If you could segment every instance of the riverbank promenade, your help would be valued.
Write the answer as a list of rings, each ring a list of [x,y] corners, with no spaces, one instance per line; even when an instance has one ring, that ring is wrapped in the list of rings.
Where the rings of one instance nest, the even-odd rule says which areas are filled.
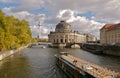
[[[120,73],[116,72],[106,68],[104,68],[100,66],[86,61],[75,57],[71,55],[66,55],[68,56],[65,55],[60,56],[65,60],[66,60],[72,64],[79,69],[84,71],[90,74],[96,78],[120,78]]]

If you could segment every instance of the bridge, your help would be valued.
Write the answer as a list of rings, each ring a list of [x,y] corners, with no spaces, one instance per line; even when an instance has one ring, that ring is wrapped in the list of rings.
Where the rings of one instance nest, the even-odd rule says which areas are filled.
[[[71,46],[77,45],[81,47],[82,45],[82,43],[67,43],[66,46],[67,48],[71,48]]]
[[[52,43],[46,42],[39,42],[35,43],[31,43],[28,47],[30,47],[28,48],[33,47],[37,45],[43,45],[47,46],[51,44]]]
[[[64,55],[61,55],[61,58],[68,61],[69,62],[75,66],[73,67],[79,68],[79,69],[84,71],[90,74],[96,78],[120,78],[120,73],[113,71],[109,70],[111,69],[105,68],[104,68],[95,64],[88,62],[84,60],[82,60],[71,55],[66,55],[68,56]],[[75,63],[72,61],[77,60],[77,62]],[[76,78],[78,78],[77,76]]]
[[[45,42],[39,42],[36,44],[43,45],[48,45],[53,43]]]

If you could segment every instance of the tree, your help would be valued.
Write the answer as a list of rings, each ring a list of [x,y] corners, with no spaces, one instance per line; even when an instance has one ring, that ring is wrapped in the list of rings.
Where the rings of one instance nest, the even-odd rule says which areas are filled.
[[[29,43],[30,43],[31,39],[32,39],[31,34],[31,33],[28,22],[25,20],[17,20],[19,19],[12,17],[14,16],[5,16],[2,12],[1,10],[0,12],[0,51],[2,51],[12,49],[17,48],[23,45],[25,45]]]

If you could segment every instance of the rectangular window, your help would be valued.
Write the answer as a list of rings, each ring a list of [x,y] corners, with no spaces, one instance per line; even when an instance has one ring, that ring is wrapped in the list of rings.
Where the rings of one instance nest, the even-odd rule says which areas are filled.
[[[58,44],[58,40],[57,38],[57,42]]]

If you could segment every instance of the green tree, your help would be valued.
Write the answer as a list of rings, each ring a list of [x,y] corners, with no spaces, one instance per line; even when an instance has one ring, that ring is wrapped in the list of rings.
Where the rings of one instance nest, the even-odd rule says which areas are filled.
[[[28,22],[25,20],[17,20],[19,19],[12,17],[14,16],[8,16],[4,15],[4,14],[1,10],[0,13],[0,51],[2,51],[12,49],[17,48],[21,46],[25,45],[31,42],[32,39],[31,34],[31,33]]]

